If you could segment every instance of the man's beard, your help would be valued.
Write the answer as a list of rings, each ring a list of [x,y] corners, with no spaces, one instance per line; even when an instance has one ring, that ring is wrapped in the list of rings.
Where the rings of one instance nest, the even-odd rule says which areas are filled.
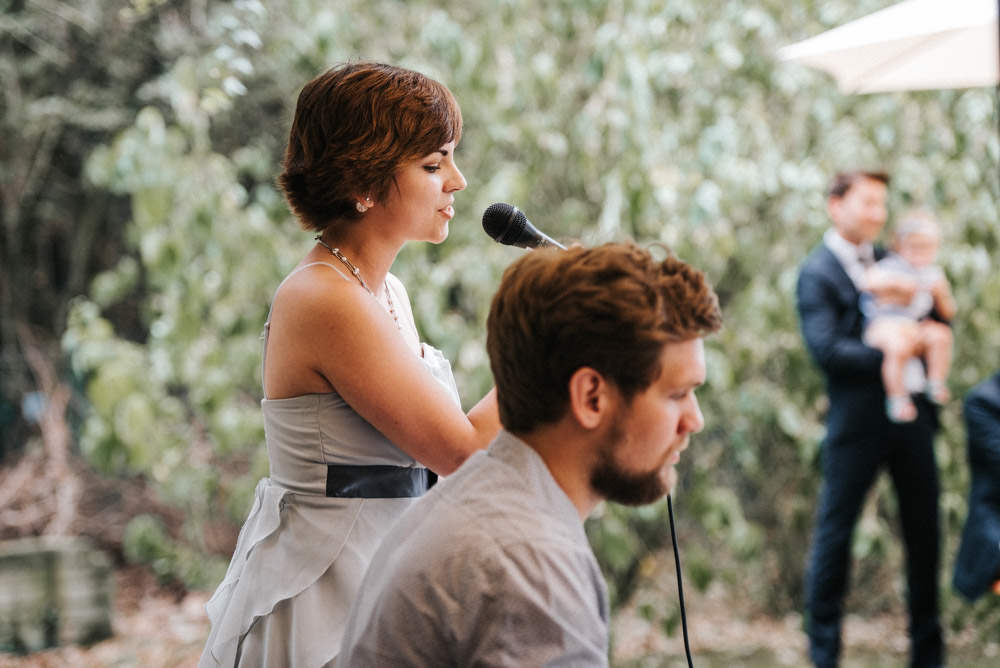
[[[670,491],[669,471],[664,471],[664,461],[653,470],[642,472],[625,471],[615,460],[614,455],[624,434],[620,424],[617,420],[607,440],[598,451],[598,460],[590,475],[590,485],[593,491],[606,500],[626,505],[637,506],[651,503],[661,498]]]

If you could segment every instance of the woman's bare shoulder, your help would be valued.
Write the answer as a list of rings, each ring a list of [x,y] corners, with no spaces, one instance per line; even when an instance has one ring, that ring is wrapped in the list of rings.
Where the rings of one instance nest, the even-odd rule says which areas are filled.
[[[361,286],[351,280],[333,265],[325,263],[310,263],[298,267],[286,277],[277,290],[273,301],[272,318],[286,314],[292,314],[299,318],[312,313],[327,313],[331,310],[350,306],[352,302],[364,296]]]

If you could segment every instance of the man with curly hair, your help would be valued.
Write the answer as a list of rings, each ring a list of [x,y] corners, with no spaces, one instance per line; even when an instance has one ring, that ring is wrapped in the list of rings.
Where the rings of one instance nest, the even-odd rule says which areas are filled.
[[[703,337],[722,325],[717,297],[701,273],[671,255],[661,260],[632,244],[607,244],[593,249],[535,250],[507,269],[489,313],[487,346],[496,383],[502,431],[487,450],[474,455],[401,518],[373,559],[351,613],[338,666],[606,666],[608,662],[608,606],[605,584],[584,532],[583,520],[602,499],[635,505],[657,501],[675,485],[678,457],[704,423],[695,393],[706,377]]]

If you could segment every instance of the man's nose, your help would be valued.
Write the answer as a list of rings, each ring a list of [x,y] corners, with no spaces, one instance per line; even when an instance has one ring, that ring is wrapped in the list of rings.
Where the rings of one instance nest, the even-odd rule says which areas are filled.
[[[700,432],[704,426],[704,421],[700,406],[696,397],[692,396],[689,406],[685,412],[682,423],[682,427],[686,432],[691,434]]]

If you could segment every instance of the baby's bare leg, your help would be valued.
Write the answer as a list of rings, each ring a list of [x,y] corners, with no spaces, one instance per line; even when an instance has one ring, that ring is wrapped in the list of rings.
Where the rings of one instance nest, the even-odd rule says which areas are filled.
[[[898,318],[878,318],[869,325],[865,333],[865,343],[883,351],[882,376],[887,397],[898,397],[908,395],[905,387],[903,369],[906,361],[917,352],[919,341],[919,328],[915,322]]]
[[[952,355],[953,337],[950,327],[935,321],[928,320],[920,322],[920,337],[923,347],[928,367],[928,379],[943,382],[947,379],[950,369]]]
[[[927,393],[931,400],[940,404],[946,403],[950,398],[950,393],[946,385],[946,381],[950,371],[953,343],[953,336],[950,327],[938,322],[930,320],[920,322],[920,346],[923,350],[928,369],[928,382]]]

